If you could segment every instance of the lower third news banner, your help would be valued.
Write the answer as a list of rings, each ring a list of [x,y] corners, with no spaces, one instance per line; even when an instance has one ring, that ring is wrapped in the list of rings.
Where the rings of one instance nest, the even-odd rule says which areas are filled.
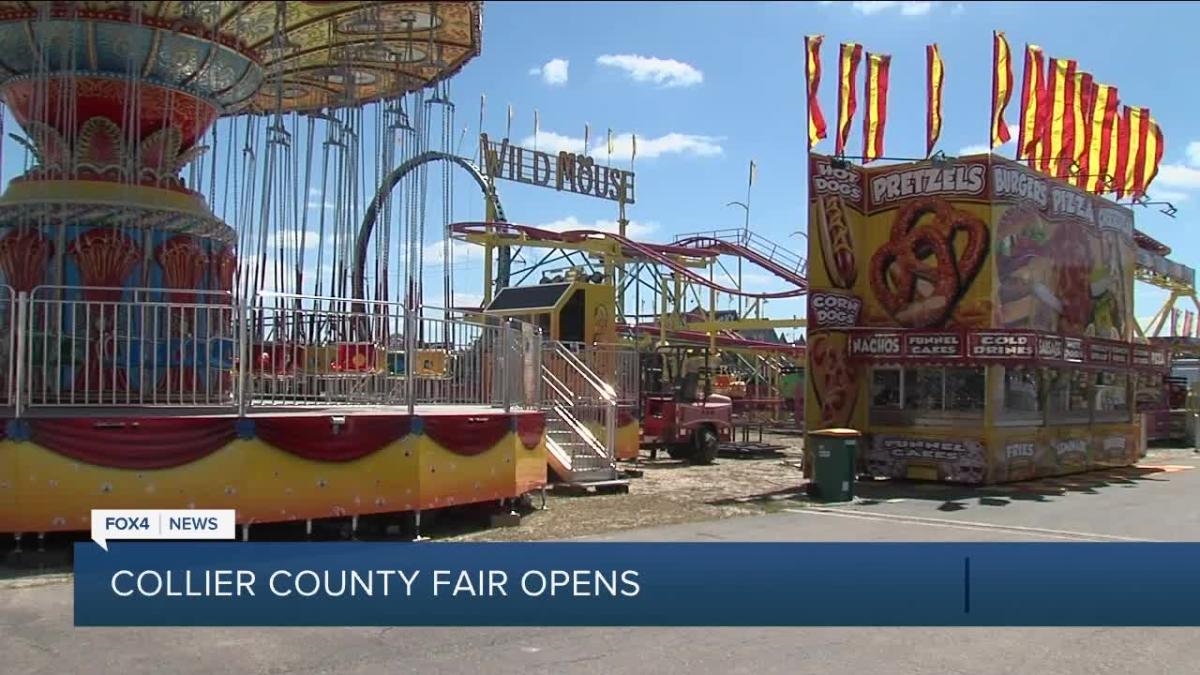
[[[75,622],[80,626],[989,626],[1200,626],[1200,544],[1122,543],[449,543],[445,544],[363,543],[108,542],[109,551],[91,542],[76,544]]]

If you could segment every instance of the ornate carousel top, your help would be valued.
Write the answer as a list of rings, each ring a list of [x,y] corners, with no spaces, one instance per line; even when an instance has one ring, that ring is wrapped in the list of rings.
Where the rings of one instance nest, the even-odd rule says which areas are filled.
[[[131,76],[199,97],[223,114],[262,111],[313,111],[323,108],[357,105],[419,89],[452,75],[481,50],[481,2],[185,1],[153,2],[0,2],[0,80],[42,79],[66,72],[125,78]]]

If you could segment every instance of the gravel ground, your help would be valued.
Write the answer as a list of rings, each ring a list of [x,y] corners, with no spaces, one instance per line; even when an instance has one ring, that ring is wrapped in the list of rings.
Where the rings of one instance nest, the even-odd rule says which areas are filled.
[[[548,495],[546,510],[535,510],[525,515],[519,526],[488,529],[444,537],[449,540],[470,541],[526,541],[568,538],[647,526],[717,519],[772,511],[786,505],[795,505],[800,494],[802,441],[801,436],[764,433],[762,442],[784,446],[777,456],[764,459],[742,459],[720,458],[710,466],[695,466],[667,458],[663,452],[653,461],[644,450],[640,463],[624,463],[623,468],[642,470],[643,476],[630,479],[629,494],[592,494],[577,496]]]

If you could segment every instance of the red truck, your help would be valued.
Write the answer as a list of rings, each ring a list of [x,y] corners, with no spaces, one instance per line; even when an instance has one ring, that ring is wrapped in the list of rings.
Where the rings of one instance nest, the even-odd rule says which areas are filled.
[[[694,464],[711,464],[716,458],[721,443],[731,440],[733,403],[729,397],[716,394],[698,394],[699,377],[697,373],[688,373],[673,395],[646,395],[643,400],[642,435],[642,447],[651,450],[653,458],[661,447],[674,459],[685,459]]]

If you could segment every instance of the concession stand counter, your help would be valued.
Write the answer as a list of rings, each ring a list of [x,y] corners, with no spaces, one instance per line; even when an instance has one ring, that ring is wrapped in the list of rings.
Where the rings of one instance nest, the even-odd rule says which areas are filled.
[[[1170,349],[1133,342],[1133,215],[1128,209],[1004,159],[983,154],[935,164],[931,161],[865,168],[810,154],[810,216],[807,429],[850,427],[865,434],[859,470],[874,476],[972,483],[995,483],[1134,464],[1146,450],[1134,397],[1140,382],[1168,373]]]

